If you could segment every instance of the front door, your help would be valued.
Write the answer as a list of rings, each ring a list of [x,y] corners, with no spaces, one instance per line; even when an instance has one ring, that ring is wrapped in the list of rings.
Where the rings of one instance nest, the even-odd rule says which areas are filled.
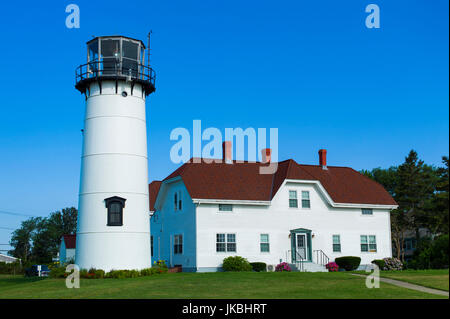
[[[297,233],[296,236],[296,248],[297,256],[301,256],[305,261],[307,258],[307,241],[306,234],[301,234]]]

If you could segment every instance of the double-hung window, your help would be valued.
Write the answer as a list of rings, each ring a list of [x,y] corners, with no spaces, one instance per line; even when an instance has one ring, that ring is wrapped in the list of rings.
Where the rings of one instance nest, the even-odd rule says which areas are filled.
[[[361,235],[361,252],[375,252],[377,251],[376,236],[374,235]]]
[[[260,251],[263,252],[270,252],[270,245],[269,238],[269,234],[260,234]]]
[[[181,234],[177,235],[174,235],[174,254],[182,254],[183,250],[183,238]]]
[[[236,235],[234,234],[230,234],[218,233],[220,234],[216,234],[216,252],[236,252]]]
[[[312,207],[310,205],[310,196],[309,191],[302,191],[302,208],[308,208]]]
[[[292,208],[297,208],[298,206],[297,193],[298,192],[294,190],[290,190],[289,193],[289,207]]]
[[[340,235],[334,235],[332,236],[333,244],[333,252],[341,252],[341,246],[340,239]]]

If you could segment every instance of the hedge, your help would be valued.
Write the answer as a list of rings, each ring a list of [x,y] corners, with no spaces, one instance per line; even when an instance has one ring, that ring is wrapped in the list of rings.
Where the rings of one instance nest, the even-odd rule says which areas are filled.
[[[265,272],[267,268],[267,267],[266,263],[262,262],[254,262],[249,264],[252,266],[253,271],[258,272]]]
[[[371,263],[377,265],[380,270],[384,270],[386,264],[384,260],[382,259],[376,259],[371,262]]]
[[[345,256],[343,257],[339,257],[335,259],[335,261],[338,265],[340,269],[345,269],[343,270],[349,271],[356,270],[360,264],[361,260],[361,258],[360,257],[352,256]]]

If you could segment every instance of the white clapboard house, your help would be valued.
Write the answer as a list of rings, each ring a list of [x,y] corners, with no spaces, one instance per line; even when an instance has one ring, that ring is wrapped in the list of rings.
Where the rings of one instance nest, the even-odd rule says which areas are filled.
[[[229,159],[231,143],[224,142],[224,161],[220,163],[197,162],[192,159],[180,167],[162,181],[153,181],[149,186],[151,221],[151,246],[152,262],[163,259],[171,266],[182,266],[183,270],[197,272],[220,271],[223,259],[228,256],[242,256],[253,262],[265,262],[270,270],[283,260],[300,270],[313,271],[324,271],[327,262],[341,256],[361,256],[361,266],[370,264],[372,260],[392,256],[391,240],[390,211],[398,205],[382,186],[349,167],[328,166],[326,162],[326,150],[319,150],[319,165],[302,165],[291,159],[279,162],[276,172],[272,174],[260,174],[260,168],[270,162],[270,149],[264,149],[262,162],[237,162]]]

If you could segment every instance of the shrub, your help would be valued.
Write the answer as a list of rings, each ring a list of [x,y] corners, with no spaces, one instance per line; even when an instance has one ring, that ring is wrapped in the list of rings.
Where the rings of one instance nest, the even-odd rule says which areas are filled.
[[[376,259],[371,262],[371,263],[377,265],[380,270],[385,270],[385,266],[386,264],[384,260],[382,259]]]
[[[399,259],[395,258],[384,258],[385,265],[384,270],[401,270],[403,269],[403,265],[401,261]]]
[[[145,268],[140,271],[140,276],[149,276],[154,274],[155,273],[155,269],[153,268]]]
[[[25,267],[18,262],[10,263],[0,262],[0,274],[24,274],[25,272]]]
[[[326,269],[328,269],[329,272],[337,272],[339,269],[339,267],[337,263],[335,262],[330,262],[325,265]]]
[[[50,269],[50,274],[48,275],[52,278],[64,278],[68,276],[69,274],[70,273],[66,273],[66,268],[64,267],[54,267]]]
[[[352,256],[343,256],[345,257],[341,257],[335,258],[335,262],[338,264],[339,268],[343,269],[347,271],[352,271],[357,269],[360,264],[361,260],[361,258],[360,257]]]
[[[262,262],[254,262],[249,264],[252,266],[253,271],[258,272],[265,272],[267,268],[267,267],[266,263]]]
[[[292,270],[288,263],[284,262],[283,262],[279,264],[275,267],[275,271],[278,272],[285,272],[283,271],[291,272]]]
[[[244,258],[240,256],[232,256],[225,258],[223,261],[223,270],[226,271],[252,271],[252,267],[248,261]]]

